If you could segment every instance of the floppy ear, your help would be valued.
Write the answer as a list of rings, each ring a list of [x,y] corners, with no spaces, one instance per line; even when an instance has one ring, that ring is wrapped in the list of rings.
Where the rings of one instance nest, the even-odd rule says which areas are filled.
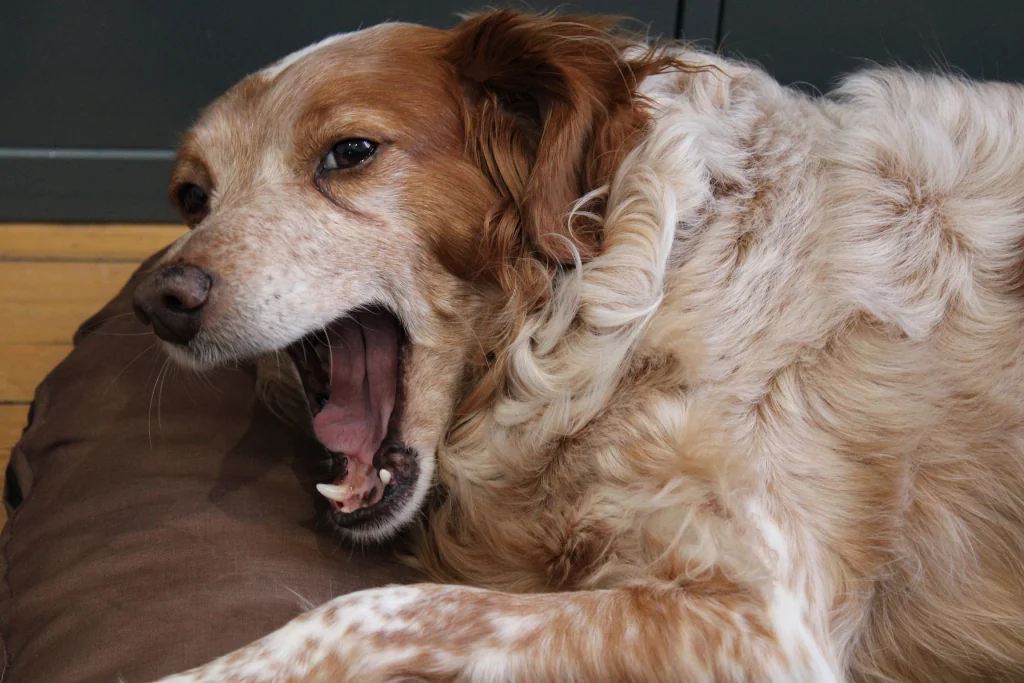
[[[639,50],[635,59],[627,59],[622,52],[630,44],[610,33],[616,21],[602,18],[535,16],[500,9],[472,17],[453,31],[444,57],[453,64],[466,97],[468,144],[505,204],[496,211],[488,238],[500,255],[523,258],[522,250],[549,263],[572,263],[576,252],[585,260],[597,253],[600,245],[600,226],[594,222],[575,221],[571,228],[567,219],[575,201],[606,182],[648,120],[647,110],[636,95],[636,86],[646,75],[665,68],[674,61],[656,52]]]

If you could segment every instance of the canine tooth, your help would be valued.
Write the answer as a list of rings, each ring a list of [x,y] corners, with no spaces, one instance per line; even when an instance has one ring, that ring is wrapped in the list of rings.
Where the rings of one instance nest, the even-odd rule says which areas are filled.
[[[317,490],[325,497],[336,502],[344,502],[345,497],[350,493],[350,486],[338,486],[320,483],[316,485]]]
[[[390,472],[384,468],[379,471],[379,478],[383,485],[387,486],[391,480],[392,476]]]

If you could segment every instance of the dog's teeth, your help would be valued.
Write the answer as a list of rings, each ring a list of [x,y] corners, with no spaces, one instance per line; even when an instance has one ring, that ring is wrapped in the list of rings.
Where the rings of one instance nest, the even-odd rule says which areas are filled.
[[[344,502],[345,498],[350,492],[350,486],[338,486],[320,483],[316,485],[317,490],[325,497],[336,502]]]
[[[390,472],[384,468],[379,471],[379,478],[383,485],[387,486],[391,480],[392,476]]]

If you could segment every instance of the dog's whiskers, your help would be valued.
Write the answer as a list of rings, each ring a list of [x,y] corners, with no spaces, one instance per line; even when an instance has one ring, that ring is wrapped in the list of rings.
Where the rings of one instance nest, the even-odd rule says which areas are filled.
[[[105,397],[107,393],[117,382],[124,373],[136,362],[149,352],[158,347],[157,343],[154,342],[129,361],[110,381],[107,387],[101,395],[101,397]]]
[[[152,413],[154,401],[156,399],[158,387],[162,377],[170,365],[171,361],[170,357],[166,357],[155,379],[147,413],[147,431],[150,449],[154,447],[152,428]],[[159,413],[158,418],[159,421]]]

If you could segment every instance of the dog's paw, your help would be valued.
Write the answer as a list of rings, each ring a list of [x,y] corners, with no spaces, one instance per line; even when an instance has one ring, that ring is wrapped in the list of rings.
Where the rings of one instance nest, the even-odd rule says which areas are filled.
[[[357,682],[362,683],[449,680],[453,669],[460,669],[460,657],[446,641],[444,622],[448,616],[443,594],[474,589],[426,586],[395,586],[358,592],[335,599],[297,618],[265,638],[196,669],[163,679],[158,683],[298,683],[304,681]]]

